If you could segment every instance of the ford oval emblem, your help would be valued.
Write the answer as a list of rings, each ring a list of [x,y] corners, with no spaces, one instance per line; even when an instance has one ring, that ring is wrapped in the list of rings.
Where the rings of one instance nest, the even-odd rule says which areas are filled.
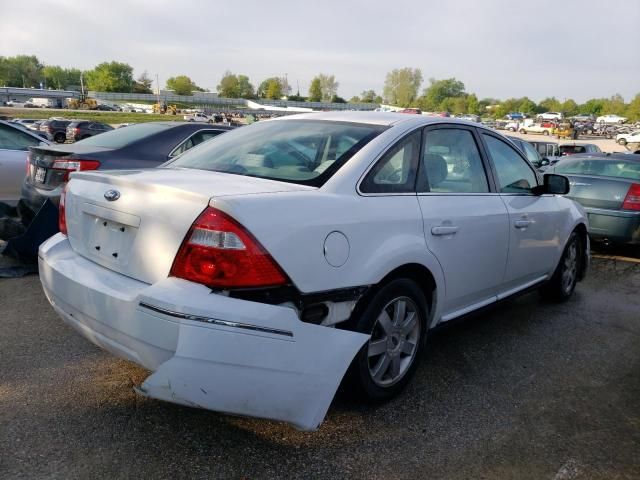
[[[115,201],[119,199],[120,197],[120,192],[116,190],[108,190],[108,191],[104,193],[104,198],[109,201]]]

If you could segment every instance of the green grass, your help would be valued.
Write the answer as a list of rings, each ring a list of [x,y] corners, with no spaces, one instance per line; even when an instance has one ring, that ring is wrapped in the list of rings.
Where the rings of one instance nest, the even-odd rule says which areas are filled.
[[[0,115],[15,118],[49,119],[51,117],[61,117],[67,119],[74,120],[78,119],[92,121],[100,121],[108,124],[137,123],[156,121],[183,121],[183,114],[171,115],[136,113],[114,112],[90,111],[71,111],[63,109],[40,109],[36,108],[28,109],[24,109],[5,107],[0,107]]]

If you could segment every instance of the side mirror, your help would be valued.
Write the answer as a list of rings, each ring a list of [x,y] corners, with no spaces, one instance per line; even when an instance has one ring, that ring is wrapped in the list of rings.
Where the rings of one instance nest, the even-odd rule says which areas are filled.
[[[570,190],[570,186],[568,178],[564,176],[555,174],[543,174],[544,182],[542,186],[536,187],[534,193],[539,194],[546,194],[563,195],[568,194]]]
[[[543,157],[540,162],[540,166],[547,166],[551,163],[549,159],[545,157]]]

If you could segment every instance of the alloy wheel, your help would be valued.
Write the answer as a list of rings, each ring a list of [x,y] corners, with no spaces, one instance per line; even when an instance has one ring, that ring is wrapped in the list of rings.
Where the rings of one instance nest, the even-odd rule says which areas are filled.
[[[377,385],[383,387],[389,387],[402,379],[412,365],[418,351],[422,325],[419,316],[419,310],[414,301],[407,297],[399,297],[390,301],[381,311],[374,324],[367,351],[369,371],[372,381]]]

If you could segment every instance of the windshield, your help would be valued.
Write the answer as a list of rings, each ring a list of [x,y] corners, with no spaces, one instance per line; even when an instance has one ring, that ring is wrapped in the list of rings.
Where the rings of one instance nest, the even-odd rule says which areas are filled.
[[[90,146],[109,148],[121,148],[155,133],[171,128],[171,124],[161,123],[142,123],[109,131],[77,142],[79,144]]]
[[[586,160],[577,160],[560,162],[555,169],[555,173],[564,174],[577,174],[631,179],[636,180],[640,180],[640,162],[636,162],[620,160],[584,159]]]
[[[372,139],[386,128],[376,125],[308,120],[281,120],[255,123],[220,136],[182,155],[165,166],[206,170],[257,177],[315,186],[320,186],[338,170],[343,164]]]

